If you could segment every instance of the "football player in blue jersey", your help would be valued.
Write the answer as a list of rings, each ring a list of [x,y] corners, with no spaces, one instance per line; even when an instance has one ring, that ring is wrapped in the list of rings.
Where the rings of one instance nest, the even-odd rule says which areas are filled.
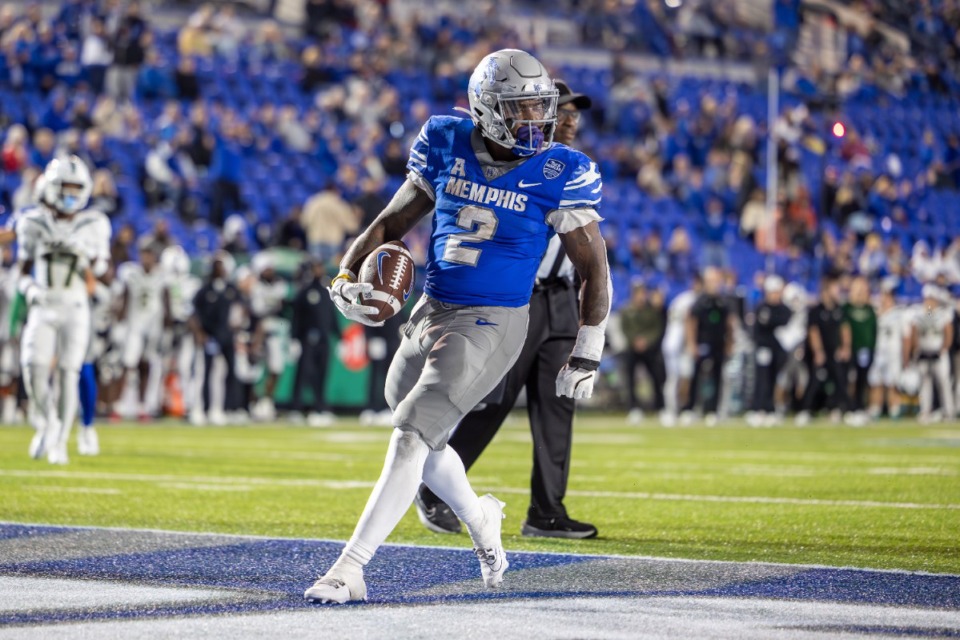
[[[483,58],[468,84],[469,119],[436,115],[428,120],[411,148],[408,177],[386,208],[347,250],[329,294],[345,317],[369,325],[374,308],[363,305],[359,297],[373,287],[356,282],[356,274],[365,256],[386,241],[401,239],[422,218],[433,211],[433,228],[426,269],[425,292],[403,329],[403,340],[387,375],[386,396],[393,413],[394,428],[383,469],[352,536],[334,566],[304,593],[308,600],[340,603],[367,598],[362,570],[411,505],[421,481],[448,504],[470,533],[486,587],[498,587],[508,566],[500,538],[503,503],[490,495],[478,497],[471,487],[459,456],[445,444],[461,418],[489,393],[516,361],[526,337],[529,303],[537,270],[550,237],[559,233],[565,250],[581,276],[581,324],[573,352],[557,376],[556,393],[573,398],[590,398],[601,355],[612,294],[605,246],[598,227],[602,180],[596,165],[580,152],[552,141],[556,123],[558,90],[538,60],[521,50],[501,50]]]

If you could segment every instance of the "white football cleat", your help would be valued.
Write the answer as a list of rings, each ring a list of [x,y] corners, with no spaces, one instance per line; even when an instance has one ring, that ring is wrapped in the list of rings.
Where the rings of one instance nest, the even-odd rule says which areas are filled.
[[[627,423],[631,425],[637,425],[643,422],[644,418],[644,414],[642,410],[638,408],[635,408],[630,410],[627,416]]]
[[[64,442],[60,442],[49,448],[48,455],[48,464],[65,465],[69,463],[69,460],[67,450],[67,444]]]
[[[305,591],[304,598],[315,602],[341,604],[351,601],[362,601],[367,599],[366,585],[363,579],[362,571],[336,570],[331,569],[327,574],[317,580],[314,585]]]
[[[488,588],[495,588],[501,586],[503,579],[503,575],[509,566],[501,540],[501,525],[505,515],[503,509],[505,503],[488,494],[479,498],[484,515],[483,520],[477,532],[469,531],[475,546],[474,551],[480,563],[481,574],[485,584]]]
[[[274,403],[272,399],[268,397],[262,397],[254,406],[252,413],[254,419],[263,422],[270,422],[276,420],[276,411]]]
[[[805,411],[800,411],[795,417],[795,425],[799,427],[803,427],[807,426],[810,422],[811,417],[809,412]]]
[[[98,434],[93,426],[83,427],[82,425],[78,431],[77,441],[79,454],[85,456],[98,456],[100,452]]]
[[[677,416],[674,414],[666,410],[661,411],[659,416],[661,425],[666,428],[671,428],[676,426],[677,422]]]
[[[44,456],[45,452],[45,432],[38,429],[32,439],[29,448],[29,454],[32,459],[38,460]]]
[[[324,411],[326,412],[314,412],[310,414],[307,419],[308,426],[316,428],[320,428],[332,426],[336,421],[336,416],[330,412]]]

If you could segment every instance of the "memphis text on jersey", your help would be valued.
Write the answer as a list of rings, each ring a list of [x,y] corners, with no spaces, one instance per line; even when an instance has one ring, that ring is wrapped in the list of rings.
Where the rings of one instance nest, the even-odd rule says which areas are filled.
[[[461,177],[466,175],[464,158],[455,158],[454,165],[450,173],[450,177],[444,190],[447,194],[470,200],[479,204],[490,205],[522,213],[526,210],[527,195],[504,189],[476,183]]]

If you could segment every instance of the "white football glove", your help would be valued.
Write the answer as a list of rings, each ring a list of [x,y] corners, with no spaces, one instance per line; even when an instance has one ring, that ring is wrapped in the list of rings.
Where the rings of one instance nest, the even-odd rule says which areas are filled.
[[[378,312],[377,308],[357,303],[362,294],[371,293],[374,285],[367,283],[356,283],[354,274],[348,271],[342,271],[339,275],[335,277],[328,290],[330,297],[339,310],[346,318],[365,325],[377,327],[384,325],[383,321],[377,322],[372,320],[369,316]]]
[[[556,383],[556,392],[558,396],[564,396],[576,399],[591,398],[604,343],[604,331],[601,327],[585,325],[580,328],[575,346],[567,363],[559,372]]]
[[[23,295],[28,307],[32,307],[36,305],[43,305],[46,298],[46,291],[40,288],[30,276],[22,275],[17,284],[18,291]]]
[[[597,371],[593,369],[585,369],[568,362],[560,371],[556,382],[557,396],[564,396],[577,399],[591,398]],[[599,366],[598,361],[587,366]]]

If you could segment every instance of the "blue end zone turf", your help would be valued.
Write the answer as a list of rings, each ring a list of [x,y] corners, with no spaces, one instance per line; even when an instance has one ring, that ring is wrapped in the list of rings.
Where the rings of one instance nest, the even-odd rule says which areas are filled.
[[[663,597],[728,597],[875,604],[960,610],[960,576],[750,564],[514,552],[509,554],[511,567],[503,590],[482,590],[476,558],[469,550],[388,545],[383,547],[365,572],[371,604],[415,604],[509,598],[658,596]],[[88,581],[89,589],[98,581],[135,585],[216,590],[210,600],[198,602],[167,602],[147,606],[115,602],[106,607],[59,608],[57,602],[39,602],[28,610],[0,612],[0,625],[292,610],[311,606],[301,596],[317,575],[332,564],[343,546],[337,542],[289,539],[264,539],[125,530],[48,527],[0,524],[0,576]]]

